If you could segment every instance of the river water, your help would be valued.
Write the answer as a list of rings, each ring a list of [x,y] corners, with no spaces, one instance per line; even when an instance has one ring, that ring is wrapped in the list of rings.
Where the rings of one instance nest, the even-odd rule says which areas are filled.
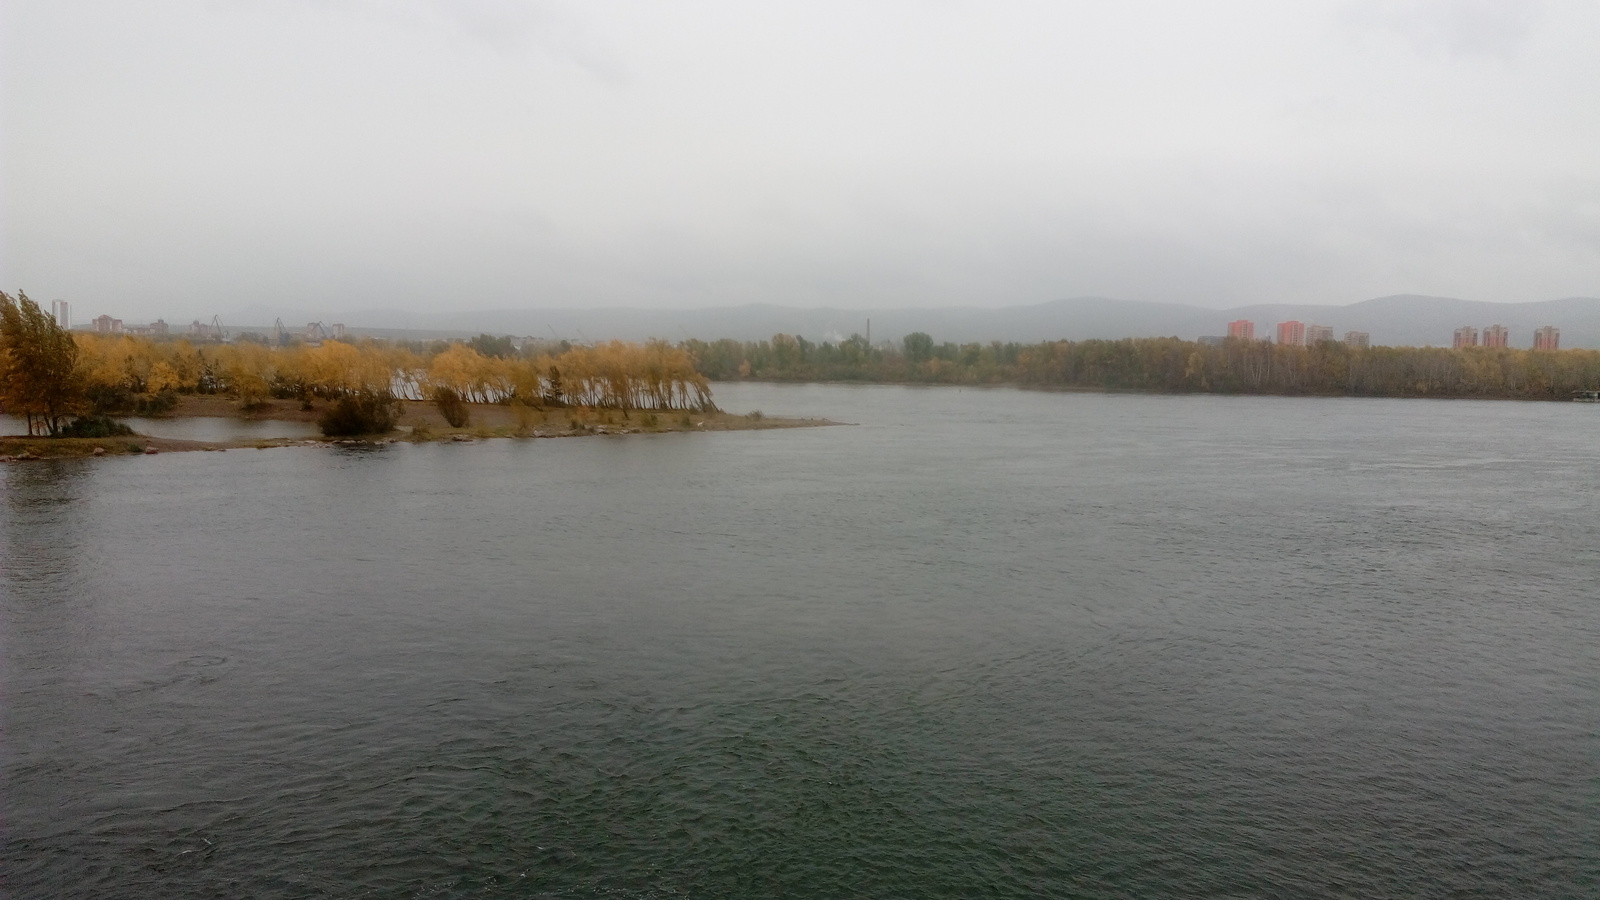
[[[0,465],[5,891],[12,896],[187,897],[1592,897],[1600,893],[1600,407],[1578,404],[1140,396],[886,387],[719,385],[716,397],[730,411],[826,416],[856,425],[802,430],[178,454]]]

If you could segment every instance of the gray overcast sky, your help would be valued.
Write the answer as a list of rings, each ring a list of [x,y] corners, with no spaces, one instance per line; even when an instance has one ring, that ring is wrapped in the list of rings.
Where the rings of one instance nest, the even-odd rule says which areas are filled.
[[[179,318],[248,307],[343,310],[775,304],[846,307],[1008,305],[1090,294],[1221,307],[1256,302],[1346,303],[1403,291],[1512,302],[1600,293],[1600,3],[1469,0],[1246,2],[527,2],[523,0],[263,0],[232,2],[7,0],[0,11],[3,166],[0,285],[78,301],[78,315]]]

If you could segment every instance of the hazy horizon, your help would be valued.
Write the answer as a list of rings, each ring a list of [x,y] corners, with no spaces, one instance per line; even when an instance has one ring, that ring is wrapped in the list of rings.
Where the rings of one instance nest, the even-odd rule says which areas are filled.
[[[242,309],[394,310],[425,314],[528,309],[696,309],[756,305],[866,309],[1027,306],[1083,295],[1221,309],[1260,304],[1344,305],[1401,293],[1511,303],[1600,295],[1600,113],[1584,88],[1599,74],[1600,9],[1581,3],[1381,0],[1297,4],[1144,2],[1108,8],[925,2],[784,5],[308,0],[280,3],[20,3],[0,9],[1,287],[74,302],[76,315],[179,321]]]

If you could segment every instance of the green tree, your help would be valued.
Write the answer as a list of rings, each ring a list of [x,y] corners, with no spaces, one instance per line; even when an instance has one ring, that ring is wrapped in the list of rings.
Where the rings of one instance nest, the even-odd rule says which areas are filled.
[[[934,356],[934,340],[929,334],[921,332],[914,332],[903,337],[904,354],[907,360],[914,364],[924,362]]]
[[[467,342],[467,345],[478,351],[482,356],[506,359],[514,358],[517,354],[510,334],[497,337],[486,333],[481,334]]]
[[[52,436],[59,433],[67,418],[80,410],[83,394],[76,370],[79,349],[71,336],[22,292],[15,299],[0,290],[0,404],[7,412],[26,418],[30,436],[42,431]]]

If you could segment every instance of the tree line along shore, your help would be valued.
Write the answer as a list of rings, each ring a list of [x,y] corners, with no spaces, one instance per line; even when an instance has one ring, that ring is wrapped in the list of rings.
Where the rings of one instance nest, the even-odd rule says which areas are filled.
[[[325,437],[377,437],[403,428],[402,440],[468,439],[499,436],[554,437],[599,434],[767,429],[833,424],[825,420],[768,417],[757,411],[741,415],[725,413],[712,402],[710,386],[684,349],[659,341],[578,346],[559,344],[522,354],[505,339],[421,344],[366,340],[271,346],[260,342],[206,343],[65,331],[24,294],[15,298],[0,291],[0,411],[26,420],[30,436],[0,437],[0,450],[22,457],[272,446],[301,442],[287,439],[203,443],[136,437],[117,416],[227,415],[316,422]]]
[[[1171,338],[1064,340],[1035,343],[937,344],[928,333],[912,333],[896,344],[873,346],[859,334],[840,342],[815,343],[783,333],[762,341],[684,341],[697,371],[714,380],[876,382],[966,385],[1011,384],[1045,388],[1151,392],[1419,398],[1571,400],[1576,393],[1600,390],[1600,351],[1375,346],[1357,349],[1332,340],[1301,346],[1233,338],[1210,344]]]
[[[403,413],[402,401],[429,403],[451,430],[465,428],[491,408],[610,411],[626,423],[636,410],[661,427],[657,413],[720,414],[711,400],[711,380],[824,381],[978,385],[1011,384],[1048,388],[1203,393],[1556,400],[1600,387],[1600,351],[1409,347],[1352,348],[1334,341],[1299,347],[1235,338],[1207,345],[1175,338],[953,344],[936,342],[926,333],[912,333],[897,343],[873,344],[861,336],[819,343],[783,333],[762,341],[619,342],[587,346],[556,342],[518,347],[508,338],[421,342],[347,338],[273,346],[261,339],[219,343],[65,331],[25,295],[0,294],[0,409],[26,420],[31,434],[97,437],[117,435],[113,415],[169,415],[186,395],[230,397],[247,416],[290,401],[317,415],[326,436],[388,433]],[[574,414],[566,421],[576,431],[587,424]]]

